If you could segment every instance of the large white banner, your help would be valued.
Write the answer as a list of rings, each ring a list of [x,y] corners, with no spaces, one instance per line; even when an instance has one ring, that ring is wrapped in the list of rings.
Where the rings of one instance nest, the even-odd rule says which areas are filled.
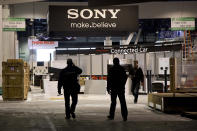
[[[28,42],[29,49],[56,49],[54,48],[58,47],[58,41],[40,41],[37,39],[29,39]]]

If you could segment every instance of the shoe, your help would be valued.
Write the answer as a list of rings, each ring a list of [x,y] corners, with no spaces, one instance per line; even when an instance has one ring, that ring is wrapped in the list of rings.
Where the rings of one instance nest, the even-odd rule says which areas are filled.
[[[70,118],[71,117],[67,117],[66,115],[65,119],[69,120]]]
[[[75,113],[71,113],[72,118],[74,118],[75,120],[76,116]]]
[[[137,100],[135,98],[134,100],[134,104],[137,104]]]
[[[123,121],[127,121],[127,118],[123,118]]]
[[[114,120],[114,117],[113,117],[109,115],[108,117],[107,115],[108,120]]]

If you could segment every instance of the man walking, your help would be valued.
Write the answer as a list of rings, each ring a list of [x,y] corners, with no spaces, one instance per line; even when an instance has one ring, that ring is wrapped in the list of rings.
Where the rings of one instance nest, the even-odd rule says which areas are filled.
[[[136,104],[138,100],[138,97],[140,86],[142,84],[143,86],[144,82],[144,75],[142,70],[139,66],[138,68],[138,61],[134,61],[134,71],[133,69],[132,73],[130,73],[132,81],[132,86],[131,91],[134,97],[134,103]],[[141,84],[139,83],[141,82]]]
[[[127,78],[126,72],[124,68],[121,65],[120,67],[119,59],[114,57],[113,62],[114,65],[109,69],[107,79],[107,90],[108,92],[111,96],[111,103],[110,110],[108,118],[109,120],[113,120],[114,119],[116,104],[116,99],[118,95],[120,101],[121,107],[121,112],[123,120],[123,121],[127,121],[127,118],[128,112],[125,97],[125,85]]]
[[[63,85],[64,93],[65,105],[66,119],[70,119],[70,114],[73,118],[77,117],[75,115],[75,110],[78,100],[78,94],[80,91],[80,86],[77,79],[78,75],[82,73],[82,71],[79,67],[75,66],[73,62],[72,63],[72,59],[68,59],[67,62],[67,67],[63,69],[60,73],[58,83],[58,94],[61,94],[61,89]],[[70,108],[70,105],[70,96],[72,99],[72,104]]]

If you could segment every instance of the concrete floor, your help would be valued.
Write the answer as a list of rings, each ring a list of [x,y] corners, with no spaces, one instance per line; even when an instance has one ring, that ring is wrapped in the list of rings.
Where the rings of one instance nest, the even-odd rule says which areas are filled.
[[[0,97],[0,131],[66,131],[93,131],[140,131],[180,131],[197,131],[197,121],[188,118],[182,117],[177,114],[165,114],[158,111],[154,111],[150,109],[147,105],[147,95],[140,95],[138,104],[133,104],[133,96],[126,96],[128,108],[128,121],[123,123],[120,111],[120,106],[118,102],[116,113],[115,120],[111,121],[107,120],[106,117],[108,115],[110,103],[110,97],[107,95],[87,95],[79,94],[79,102],[77,106],[76,113],[77,117],[74,121],[73,119],[69,120],[64,120],[64,101],[62,96],[58,97],[50,97],[42,93],[40,89],[34,87],[30,94],[29,92],[28,101],[18,102],[13,101],[5,102]]]

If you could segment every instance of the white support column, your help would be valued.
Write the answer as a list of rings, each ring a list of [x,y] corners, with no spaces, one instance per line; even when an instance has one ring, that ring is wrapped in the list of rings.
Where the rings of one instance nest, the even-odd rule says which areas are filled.
[[[13,59],[17,58],[17,50],[16,50],[18,47],[17,35],[16,32],[6,32],[2,31],[3,29],[3,19],[6,18],[10,17],[10,9],[8,5],[0,5],[0,86],[2,86],[2,63],[3,61],[7,61],[7,59]]]
[[[16,40],[16,32],[3,31],[2,34],[2,38],[3,36],[2,40],[3,46],[2,44],[3,52],[3,60],[6,61],[8,60],[6,59],[15,59],[16,57],[16,44],[15,46]],[[2,11],[3,15],[2,14],[3,19],[11,17],[10,16],[10,9],[8,5],[3,5],[3,7]]]
[[[19,59],[19,42],[17,38],[17,32],[15,32],[14,35],[15,39],[14,37],[15,41],[15,58],[18,59]]]

